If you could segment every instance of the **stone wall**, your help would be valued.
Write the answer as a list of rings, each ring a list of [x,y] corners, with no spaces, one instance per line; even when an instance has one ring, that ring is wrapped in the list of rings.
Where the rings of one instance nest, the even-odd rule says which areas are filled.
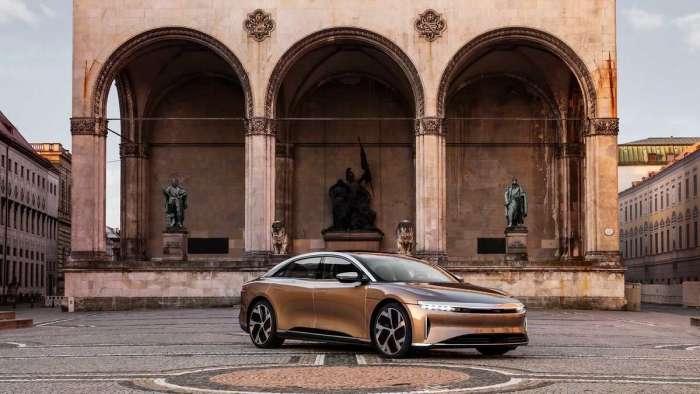
[[[599,309],[618,310],[624,308],[626,302],[623,282],[624,270],[601,270],[586,268],[544,268],[529,267],[510,269],[476,268],[456,268],[451,271],[462,276],[465,282],[498,289],[506,291],[522,301],[529,307],[560,308]]]

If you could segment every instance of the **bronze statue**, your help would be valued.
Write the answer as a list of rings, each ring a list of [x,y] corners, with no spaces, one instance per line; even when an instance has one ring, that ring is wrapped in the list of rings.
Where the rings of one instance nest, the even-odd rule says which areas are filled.
[[[518,183],[517,179],[514,177],[511,184],[506,188],[505,195],[505,212],[508,228],[512,228],[520,226],[524,224],[524,218],[527,217],[527,198],[526,194],[522,188]]]
[[[165,209],[167,225],[166,232],[179,232],[185,230],[184,224],[185,210],[187,207],[187,193],[179,184],[178,179],[172,178],[169,185],[164,188],[163,189],[165,200]]]
[[[329,195],[332,206],[333,222],[332,226],[324,230],[323,233],[337,231],[343,232],[356,231],[380,231],[375,227],[376,213],[370,208],[372,184],[372,177],[367,158],[364,148],[360,141],[360,146],[361,166],[363,170],[362,175],[357,181],[351,168],[346,168],[345,180],[339,179],[329,190]]]

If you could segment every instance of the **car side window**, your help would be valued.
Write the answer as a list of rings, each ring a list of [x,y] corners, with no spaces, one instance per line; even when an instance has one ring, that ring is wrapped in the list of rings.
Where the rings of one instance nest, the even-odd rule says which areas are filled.
[[[333,256],[325,256],[323,263],[323,270],[322,279],[336,279],[336,275],[340,273],[347,272],[356,272],[362,275],[362,272],[354,265],[349,261],[342,258],[337,257]]]
[[[320,265],[321,257],[314,257],[312,258],[307,258],[294,261],[288,264],[274,274],[274,277],[298,278],[303,279],[318,279],[320,276]]]

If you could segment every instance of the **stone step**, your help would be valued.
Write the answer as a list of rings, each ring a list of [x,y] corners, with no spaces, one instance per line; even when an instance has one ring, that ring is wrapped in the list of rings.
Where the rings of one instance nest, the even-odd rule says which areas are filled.
[[[25,328],[29,328],[33,326],[33,319],[12,319],[10,320],[0,320],[0,330],[12,329]]]
[[[11,311],[0,311],[0,321],[3,320],[12,320],[16,318],[15,312]]]

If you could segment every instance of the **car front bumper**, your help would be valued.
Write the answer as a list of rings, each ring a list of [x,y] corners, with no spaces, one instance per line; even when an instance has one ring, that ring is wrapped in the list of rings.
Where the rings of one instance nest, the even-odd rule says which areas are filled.
[[[426,310],[417,305],[407,305],[412,321],[412,346],[424,348],[433,347],[467,347],[490,346],[520,346],[528,344],[526,312],[512,313],[470,313]]]

